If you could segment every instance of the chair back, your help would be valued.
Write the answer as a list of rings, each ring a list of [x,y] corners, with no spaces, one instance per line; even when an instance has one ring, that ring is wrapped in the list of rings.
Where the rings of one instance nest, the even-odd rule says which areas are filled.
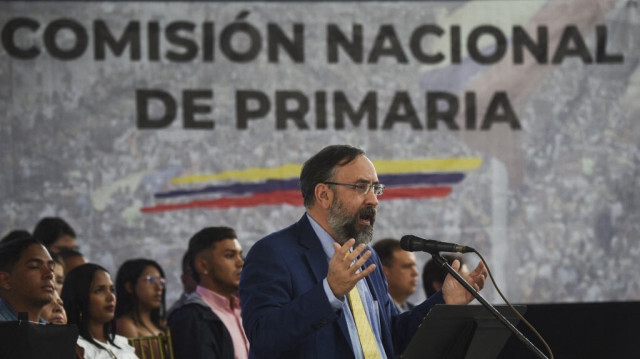
[[[128,338],[129,342],[135,349],[136,353],[140,359],[174,359],[174,356],[170,331],[168,329],[167,332],[154,336],[149,336]]]

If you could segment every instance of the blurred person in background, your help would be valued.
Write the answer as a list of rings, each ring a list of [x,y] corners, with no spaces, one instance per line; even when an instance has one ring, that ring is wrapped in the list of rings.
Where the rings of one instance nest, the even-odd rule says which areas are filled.
[[[400,245],[400,241],[390,238],[377,241],[372,247],[378,255],[383,267],[382,268],[388,284],[388,291],[399,313],[402,313],[411,310],[415,305],[406,300],[415,292],[417,285],[417,278],[419,274],[416,265],[416,259],[414,253],[403,250]]]
[[[59,296],[61,293],[64,281],[65,273],[65,269],[66,265],[62,257],[57,254],[52,254],[52,258],[56,264],[54,268],[54,277],[55,287]]]
[[[65,264],[65,274],[69,272],[76,267],[89,262],[85,256],[82,253],[75,249],[69,249],[65,248],[56,254],[61,257]]]
[[[16,239],[27,237],[32,237],[30,233],[25,230],[19,229],[17,230],[13,230],[8,233],[3,237],[0,240],[0,244]]]
[[[120,267],[116,277],[116,299],[118,304],[115,311],[116,323],[116,333],[128,338],[156,337],[134,346],[139,357],[160,357],[160,350],[167,357],[167,349],[162,346],[160,338],[166,331],[164,315],[165,309],[166,280],[164,272],[158,263],[149,259],[139,258],[125,261]]]
[[[422,281],[425,293],[427,298],[433,295],[441,289],[448,272],[444,267],[440,266],[437,262],[432,259],[430,259],[423,268],[422,277]],[[468,273],[468,269],[464,262],[462,255],[447,254],[443,254],[442,257],[445,258],[450,265],[457,259],[460,263],[460,273],[464,274]]]
[[[138,358],[133,347],[128,342],[127,338],[116,334],[115,312],[116,300],[114,285],[107,270],[97,264],[89,263],[75,268],[68,273],[63,286],[62,297],[69,324],[74,324],[78,327],[79,333],[76,350],[78,357],[82,359],[100,359],[105,358],[134,359]]]
[[[58,217],[45,217],[40,220],[35,227],[33,233],[33,237],[44,245],[52,254],[60,252],[63,249],[76,249],[76,232],[66,221]]]
[[[197,287],[199,278],[197,278],[197,273],[193,273],[191,262],[191,253],[187,250],[184,254],[182,258],[182,272],[180,277],[183,289],[183,292],[178,300],[171,306],[167,312],[167,319],[175,309],[182,306],[186,300],[189,294],[195,291],[196,287]]]

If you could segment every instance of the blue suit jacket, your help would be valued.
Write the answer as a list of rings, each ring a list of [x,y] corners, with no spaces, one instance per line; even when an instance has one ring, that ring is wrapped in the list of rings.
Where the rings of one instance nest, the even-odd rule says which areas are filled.
[[[323,289],[323,281],[328,271],[328,263],[319,239],[313,230],[305,214],[298,222],[278,232],[273,233],[257,242],[248,253],[242,273],[240,291],[244,329],[250,342],[250,358],[354,358],[345,318],[341,310],[334,312]],[[382,266],[375,252],[369,248],[373,254],[364,267],[374,262],[378,267],[366,280],[380,313],[382,341],[388,358],[392,358],[403,351],[431,307],[443,301],[439,292],[407,313],[398,314],[387,291],[387,283],[381,270]]]

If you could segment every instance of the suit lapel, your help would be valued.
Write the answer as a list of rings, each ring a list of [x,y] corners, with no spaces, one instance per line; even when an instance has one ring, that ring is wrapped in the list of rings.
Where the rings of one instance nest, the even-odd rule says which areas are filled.
[[[326,278],[328,271],[328,264],[324,250],[305,213],[305,215],[298,221],[298,227],[300,235],[300,245],[306,248],[304,255],[306,261],[313,274],[316,283],[320,283]],[[341,312],[337,321],[342,333],[348,344],[350,349],[352,350],[352,346],[348,328],[346,321],[345,314]]]
[[[327,276],[328,270],[328,263],[322,246],[318,237],[311,226],[311,225],[305,213],[298,223],[298,228],[300,232],[299,241],[300,245],[305,247],[304,256],[310,269],[314,276],[315,283],[319,283]]]

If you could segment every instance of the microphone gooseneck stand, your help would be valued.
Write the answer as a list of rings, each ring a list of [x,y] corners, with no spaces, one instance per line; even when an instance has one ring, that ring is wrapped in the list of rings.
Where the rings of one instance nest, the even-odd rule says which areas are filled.
[[[541,359],[548,359],[548,357],[543,353],[532,343],[511,323],[498,311],[489,303],[463,278],[449,264],[439,253],[432,253],[432,257],[439,265],[443,267],[464,287],[492,314],[504,325],[513,332],[520,341],[521,341]]]

